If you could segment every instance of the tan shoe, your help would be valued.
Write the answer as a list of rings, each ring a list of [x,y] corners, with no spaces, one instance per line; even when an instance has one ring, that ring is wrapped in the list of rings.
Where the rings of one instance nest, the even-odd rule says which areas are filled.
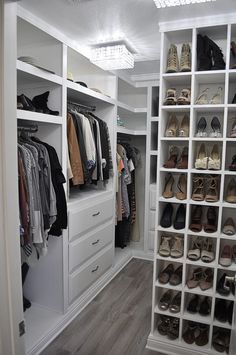
[[[187,72],[191,71],[191,50],[189,44],[184,44],[183,43],[181,52],[180,67],[180,72]]]
[[[217,202],[219,199],[219,177],[217,176],[210,176],[206,178],[206,194],[205,201],[208,202]]]
[[[176,45],[172,44],[171,44],[168,52],[167,61],[167,66],[166,73],[175,73],[179,71],[179,65],[177,49]]]
[[[187,178],[186,174],[181,174],[179,177],[179,178],[177,186],[178,190],[179,190],[176,194],[176,198],[180,200],[183,200],[187,198]]]
[[[182,89],[181,93],[178,99],[177,100],[177,104],[180,105],[190,105],[191,97],[191,90],[189,89]]]
[[[171,114],[169,118],[168,123],[166,127],[165,136],[168,137],[176,137],[178,126],[178,121],[175,114]]]
[[[229,183],[227,187],[226,198],[226,202],[231,203],[236,203],[236,180],[233,178],[232,178]]]
[[[176,105],[177,101],[176,94],[176,90],[175,88],[171,88],[169,89],[168,89],[166,93],[166,97],[164,101],[164,105]]]
[[[207,155],[205,145],[203,142],[200,146],[195,162],[195,168],[198,169],[207,169],[208,158]]]
[[[185,114],[181,122],[178,132],[178,137],[188,137],[189,135],[189,118],[187,114]]]
[[[172,174],[170,173],[166,175],[165,180],[165,185],[163,195],[163,197],[169,199],[167,198],[172,198],[174,195],[173,189],[174,179]]]
[[[221,166],[221,164],[219,148],[218,144],[214,144],[213,148],[212,149],[211,153],[208,160],[208,169],[211,170],[220,170]]]

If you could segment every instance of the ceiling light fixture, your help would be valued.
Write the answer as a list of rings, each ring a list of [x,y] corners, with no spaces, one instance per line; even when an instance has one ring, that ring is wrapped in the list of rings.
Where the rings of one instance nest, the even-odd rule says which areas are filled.
[[[132,54],[126,47],[123,43],[118,45],[111,45],[94,48],[91,49],[91,56],[90,61],[101,68],[105,70],[111,70],[126,69],[133,68],[134,66],[134,58]]]
[[[194,4],[204,3],[206,2],[217,1],[215,0],[154,0],[155,4],[156,4],[157,8],[163,8],[175,6],[187,5]]]

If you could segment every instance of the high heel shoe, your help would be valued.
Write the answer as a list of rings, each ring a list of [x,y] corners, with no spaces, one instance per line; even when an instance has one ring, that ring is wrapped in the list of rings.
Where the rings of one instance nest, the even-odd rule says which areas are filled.
[[[188,137],[189,135],[189,117],[185,114],[181,122],[178,132],[178,137]]]
[[[213,272],[211,268],[208,268],[203,271],[201,281],[200,279],[199,285],[202,291],[205,291],[211,288],[212,288],[213,284]]]
[[[227,235],[234,235],[236,233],[236,229],[235,224],[232,218],[227,218],[223,226],[222,232]]]
[[[231,266],[232,262],[231,255],[231,249],[230,245],[225,245],[222,250],[220,254],[219,263],[221,265],[225,267]]]
[[[232,161],[229,167],[229,170],[232,171],[236,171],[236,156],[235,154],[232,158]]]
[[[219,199],[219,179],[218,177],[213,175],[214,176],[208,176],[210,177],[206,178],[206,191],[205,201],[208,202],[217,202]]]
[[[165,134],[166,137],[176,137],[177,130],[178,126],[178,121],[175,115],[173,114],[171,114],[169,118],[168,125],[167,123]]]
[[[194,288],[198,286],[202,278],[203,271],[202,268],[196,268],[198,269],[194,269],[192,273],[191,277],[188,281],[187,279],[187,285],[189,289],[190,287],[190,289]]]
[[[218,138],[222,137],[221,130],[221,125],[219,120],[218,117],[214,116],[211,122],[211,126],[213,131],[211,132],[209,136],[211,137]]]
[[[236,138],[236,117],[234,117],[233,120],[234,120],[232,126],[230,133],[230,137],[232,138]]]
[[[231,203],[236,203],[236,180],[233,178],[232,178],[229,183],[227,187],[226,196],[226,202]]]
[[[214,94],[209,103],[212,104],[222,104],[223,102],[223,97],[222,95],[223,91],[222,87],[218,87],[217,93]]]
[[[172,223],[172,217],[173,211],[173,207],[171,203],[168,203],[164,209],[163,212],[160,222],[161,227],[166,228],[167,228],[171,227]]]
[[[166,257],[170,256],[170,245],[171,237],[164,235],[163,234],[161,241],[161,243],[159,247],[159,255],[164,256],[162,257]]]
[[[176,212],[176,214],[174,222],[174,228],[177,230],[184,229],[185,227],[186,210],[184,205],[182,203],[178,208]]]
[[[201,256],[202,240],[198,237],[193,239],[192,238],[191,246],[189,250],[187,255],[189,259],[195,261],[199,260]]]
[[[205,144],[203,143],[202,143],[198,152],[195,163],[195,168],[198,169],[207,169],[208,158],[206,152]]]
[[[217,230],[217,215],[216,208],[214,207],[209,207],[207,213],[207,222],[204,227],[204,231],[207,233],[215,233]]]
[[[210,314],[211,310],[211,309],[209,301],[209,297],[208,299],[207,295],[201,303],[199,309],[199,314],[203,316],[206,316]]]
[[[204,199],[204,179],[202,175],[202,174],[200,175],[194,175],[193,180],[192,200],[197,201],[203,201]]]
[[[169,156],[168,160],[163,164],[164,168],[166,168],[171,169],[176,167],[179,151],[178,147],[174,146],[171,146],[169,149]]]
[[[179,191],[179,192],[176,193],[176,198],[180,200],[183,200],[187,198],[187,179],[186,174],[181,174],[178,181],[177,187]]]
[[[177,165],[177,168],[180,169],[187,169],[188,167],[188,147],[186,147],[188,146],[184,147],[182,151],[180,160]]]
[[[202,229],[202,224],[201,220],[202,214],[202,206],[200,205],[196,205],[198,206],[193,206],[191,215],[191,219],[190,226],[189,225],[190,230],[197,233],[201,231]]]
[[[201,117],[199,121],[198,120],[197,129],[196,137],[207,137],[206,129],[207,125],[207,123],[205,117]]]
[[[215,255],[213,249],[213,243],[211,239],[212,238],[206,238],[203,243],[203,244],[201,252],[201,260],[206,263],[210,263],[211,262],[215,259]]]
[[[195,103],[195,104],[200,105],[207,105],[209,102],[208,98],[207,93],[209,89],[210,88],[207,88],[203,90],[198,97]]]
[[[218,144],[214,144],[213,148],[212,149],[211,153],[208,160],[208,169],[211,170],[220,170],[221,166],[221,165],[220,157],[219,148]]]
[[[173,175],[170,173],[169,172],[165,178],[165,189],[164,187],[163,197],[169,199],[167,198],[172,198],[174,195],[173,189],[171,188],[173,188],[174,180]]]

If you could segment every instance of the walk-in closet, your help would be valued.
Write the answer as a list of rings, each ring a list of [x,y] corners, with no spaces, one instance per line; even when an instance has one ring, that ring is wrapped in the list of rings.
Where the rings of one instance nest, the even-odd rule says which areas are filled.
[[[236,150],[236,5],[234,0],[99,0],[5,1],[0,2],[1,29],[0,134],[0,197],[0,355],[105,355],[116,355],[199,355],[236,354],[235,286],[236,282]]]

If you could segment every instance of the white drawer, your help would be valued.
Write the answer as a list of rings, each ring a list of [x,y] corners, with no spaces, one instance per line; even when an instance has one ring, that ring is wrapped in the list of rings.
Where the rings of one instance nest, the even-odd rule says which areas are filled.
[[[155,229],[155,211],[149,211],[149,230],[154,231]]]
[[[83,267],[82,267],[77,271],[70,275],[69,276],[69,302],[71,303],[79,296],[90,286],[112,266],[113,252],[113,245],[107,247],[105,251],[98,256],[97,258],[93,258],[91,262],[85,263]]]
[[[98,203],[96,203],[89,207],[73,211],[74,210],[70,211],[69,216],[69,240],[71,240],[90,230],[99,225],[112,218],[113,214],[114,207],[113,198],[108,200],[104,200]]]
[[[149,231],[148,234],[148,246],[149,250],[154,250],[154,242],[155,232],[153,231]]]
[[[113,222],[109,222],[109,224],[104,225],[84,236],[69,243],[69,272],[73,271],[77,267],[79,266],[89,258],[98,252],[108,244],[112,242],[113,238],[114,230]]]
[[[149,205],[151,210],[156,210],[156,190],[154,189],[150,189],[149,196]]]

